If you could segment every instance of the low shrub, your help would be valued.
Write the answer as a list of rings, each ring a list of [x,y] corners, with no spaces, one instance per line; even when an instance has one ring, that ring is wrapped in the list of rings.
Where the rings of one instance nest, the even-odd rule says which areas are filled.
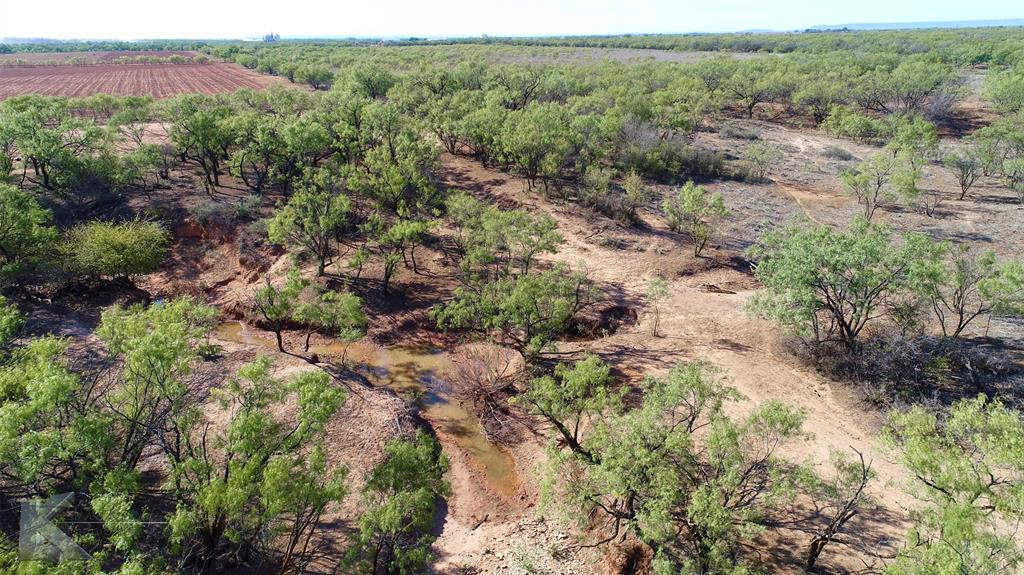
[[[645,146],[641,144],[629,144],[620,156],[619,163],[624,172],[634,171],[646,178],[662,183],[677,184],[687,180],[716,178],[725,174],[725,160],[720,152],[703,150],[687,145],[679,146],[668,141],[652,146]]]
[[[689,180],[709,179],[725,175],[725,158],[720,152],[703,150],[692,145],[687,137],[678,134],[665,138],[659,135],[659,131],[644,123],[630,123],[624,127],[620,147],[613,157],[614,165],[621,173],[626,174],[633,172],[647,179],[662,183],[679,184]]]
[[[887,408],[924,401],[938,401],[945,404],[980,393],[997,394],[1006,387],[1005,382],[1020,374],[1004,354],[966,340],[905,333],[893,327],[866,338],[856,350],[834,343],[813,344],[805,341],[792,341],[791,348],[797,356],[827,376],[859,386],[872,403]]]
[[[893,136],[894,130],[892,123],[885,120],[871,117],[858,112],[848,107],[835,106],[821,125],[822,129],[833,136],[848,138],[862,143],[883,144]]]
[[[226,204],[213,201],[204,201],[189,208],[189,212],[192,218],[200,225],[204,227],[218,227],[226,225],[231,221],[231,207]]]
[[[734,126],[726,126],[721,131],[722,135],[727,138],[751,141],[755,141],[760,139],[760,135],[756,131]]]
[[[203,227],[215,227],[224,228],[233,227],[236,222],[241,221],[245,222],[254,220],[259,214],[259,210],[263,202],[263,197],[253,194],[233,204],[211,201],[204,201],[190,208],[190,216]]]
[[[259,211],[263,203],[263,197],[256,194],[251,194],[234,205],[234,211],[237,218],[243,221],[252,221],[259,216]]]
[[[74,273],[95,278],[110,278],[116,280],[126,280],[155,271],[164,259],[171,242],[170,234],[159,223],[134,220],[121,223],[94,221],[75,227],[69,232],[63,248],[66,266]]]
[[[828,146],[823,150],[822,155],[827,158],[840,161],[852,161],[858,159],[853,154],[846,150],[836,146]]]

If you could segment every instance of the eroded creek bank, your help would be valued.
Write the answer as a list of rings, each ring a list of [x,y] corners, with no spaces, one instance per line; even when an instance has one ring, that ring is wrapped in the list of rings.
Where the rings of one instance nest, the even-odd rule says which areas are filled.
[[[452,368],[451,360],[445,352],[433,348],[396,346],[384,347],[360,341],[349,343],[335,343],[311,346],[309,351],[324,358],[339,359],[376,385],[386,386],[397,394],[414,400],[420,408],[423,419],[431,425],[445,449],[449,451],[454,447],[465,453],[471,464],[485,478],[488,489],[507,498],[514,497],[520,486],[520,477],[511,454],[502,447],[489,441],[482,431],[478,418],[461,407],[451,396],[445,378]],[[272,336],[237,321],[228,321],[219,325],[213,334],[216,339],[248,346],[277,351],[276,344]]]

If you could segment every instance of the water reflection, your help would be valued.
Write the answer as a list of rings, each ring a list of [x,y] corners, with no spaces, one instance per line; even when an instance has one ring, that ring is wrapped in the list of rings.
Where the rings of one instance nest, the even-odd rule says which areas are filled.
[[[326,357],[344,357],[370,380],[389,387],[399,394],[416,396],[425,418],[442,434],[448,437],[469,455],[472,461],[484,471],[489,487],[503,495],[512,496],[518,487],[518,478],[512,458],[503,448],[488,441],[483,433],[478,419],[451,400],[450,390],[444,376],[453,367],[447,355],[436,349],[413,347],[398,347],[384,348],[359,342],[311,346],[310,352]],[[214,332],[216,339],[276,350],[274,337],[247,329],[242,323],[234,321],[221,324]]]

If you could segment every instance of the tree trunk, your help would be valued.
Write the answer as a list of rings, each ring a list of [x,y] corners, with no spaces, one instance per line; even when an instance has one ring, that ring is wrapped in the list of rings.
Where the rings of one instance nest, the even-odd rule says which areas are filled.
[[[827,541],[824,537],[816,536],[811,542],[805,566],[805,570],[809,572],[813,571],[815,565],[817,560],[824,549]]]

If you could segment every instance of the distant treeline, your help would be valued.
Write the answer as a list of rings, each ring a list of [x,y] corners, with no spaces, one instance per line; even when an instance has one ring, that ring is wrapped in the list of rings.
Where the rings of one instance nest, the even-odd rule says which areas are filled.
[[[394,46],[450,45],[492,45],[545,47],[650,49],[675,51],[763,53],[787,54],[791,53],[824,54],[841,52],[858,54],[923,55],[956,66],[990,64],[1001,65],[1012,64],[1024,59],[1024,27],[980,27],[951,29],[875,30],[865,31],[844,30],[779,33],[661,34],[637,34],[594,36],[529,37],[486,37],[430,39],[422,38],[386,39],[286,40],[281,43],[319,47],[338,47],[383,44]],[[217,47],[222,48],[238,43],[220,42]]]
[[[212,45],[228,43],[233,41],[168,40],[132,41],[99,40],[95,41],[46,41],[40,40],[26,43],[14,42],[0,43],[0,53],[47,52],[131,51],[197,51]]]
[[[681,51],[712,51],[790,53],[796,52],[823,53],[842,51],[863,52],[880,52],[905,55],[926,53],[938,55],[941,59],[954,64],[1006,63],[1018,59],[1024,48],[1024,27],[989,28],[864,31],[831,31],[827,32],[687,34],[670,35],[662,34],[635,34],[604,36],[576,36],[529,38],[488,37],[432,41],[432,43],[469,43],[547,46],[655,49]]]
[[[924,54],[952,65],[1011,64],[1024,58],[1024,27],[981,27],[977,28],[854,31],[850,30],[780,33],[654,34],[635,34],[594,36],[526,37],[489,37],[432,39],[413,37],[397,40],[387,39],[281,40],[280,43],[310,46],[364,46],[382,43],[390,45],[442,45],[465,44],[566,47],[650,49],[680,51],[720,52],[807,53],[819,54],[841,52],[905,55]],[[0,44],[0,53],[27,52],[125,51],[182,50],[209,51],[216,47],[254,44],[232,40],[157,40],[133,42],[105,41],[46,41]]]

